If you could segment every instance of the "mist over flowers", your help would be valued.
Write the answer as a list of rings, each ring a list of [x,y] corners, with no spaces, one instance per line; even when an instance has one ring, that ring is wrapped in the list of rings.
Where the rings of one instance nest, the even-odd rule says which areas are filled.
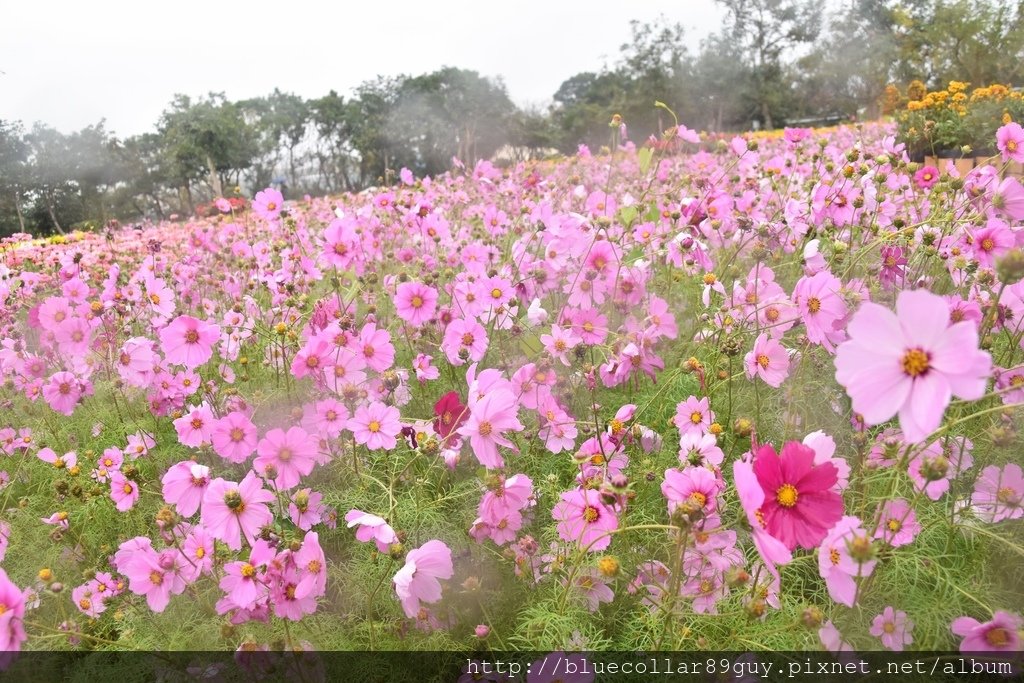
[[[256,193],[248,210],[224,202],[215,216],[41,241],[22,236],[0,243],[0,648],[167,648],[162,634],[189,649],[446,649],[640,650],[904,648],[1004,651],[1020,649],[1020,526],[1024,513],[1018,410],[1024,402],[1024,265],[1023,188],[1011,168],[1024,141],[1016,123],[999,130],[997,154],[969,172],[914,163],[885,123],[715,139],[680,125],[638,146],[615,127],[615,147],[548,161],[497,165],[487,160],[431,178],[401,172],[401,183],[352,194],[295,201],[270,188]]]

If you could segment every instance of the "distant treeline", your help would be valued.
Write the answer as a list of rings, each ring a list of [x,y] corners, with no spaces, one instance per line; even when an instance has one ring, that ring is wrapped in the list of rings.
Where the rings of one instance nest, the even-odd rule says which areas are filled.
[[[422,76],[380,77],[362,84],[346,97],[333,91],[311,100],[278,90],[264,97],[231,102],[216,92],[199,99],[177,94],[150,133],[120,139],[101,122],[67,135],[39,122],[27,129],[21,122],[0,120],[0,236],[20,232],[43,234],[118,220],[158,219],[194,211],[197,204],[232,193],[238,185],[252,191],[277,182],[289,197],[354,190],[390,181],[403,166],[423,176],[448,170],[454,157],[468,165],[501,151],[506,159],[524,158],[609,144],[611,115],[619,113],[627,124],[629,139],[639,142],[672,126],[671,114],[653,104],[661,100],[691,128],[716,131],[779,127],[791,122],[877,116],[886,84],[920,80],[933,87],[951,80],[1019,85],[1024,78],[1024,0],[848,0],[823,4],[820,0],[717,0],[729,13],[723,30],[705,38],[696,54],[684,46],[684,26],[663,19],[650,25],[633,21],[631,40],[622,46],[615,64],[569,77],[558,89],[548,110],[525,110],[514,106],[502,81],[450,66]]]

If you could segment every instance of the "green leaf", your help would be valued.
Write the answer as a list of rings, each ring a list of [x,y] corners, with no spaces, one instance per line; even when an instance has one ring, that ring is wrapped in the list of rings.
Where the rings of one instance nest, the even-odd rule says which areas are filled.
[[[643,147],[638,153],[639,163],[641,175],[646,174],[651,162],[653,155],[653,150],[648,147]]]
[[[619,222],[623,225],[628,227],[636,220],[638,213],[636,206],[625,206],[620,209],[618,213],[619,217]]]

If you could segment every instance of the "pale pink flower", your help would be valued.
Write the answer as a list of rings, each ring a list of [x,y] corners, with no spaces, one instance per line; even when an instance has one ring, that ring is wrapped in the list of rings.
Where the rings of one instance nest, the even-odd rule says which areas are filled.
[[[439,579],[450,579],[454,572],[450,547],[438,540],[430,540],[420,547],[409,552],[404,565],[394,576],[394,587],[407,617],[414,618],[418,615],[421,603],[435,603],[442,598],[442,589]]]
[[[967,400],[976,400],[984,394],[991,367],[991,356],[978,348],[977,328],[969,321],[948,325],[948,306],[943,298],[923,290],[901,291],[896,304],[898,316],[880,305],[868,302],[862,304],[848,324],[850,339],[838,347],[835,360],[837,382],[845,387],[851,399],[854,412],[860,414],[868,425],[880,424],[899,414],[900,426],[908,443],[920,443],[939,426],[946,408],[954,395]]]
[[[178,364],[190,368],[196,368],[206,363],[212,356],[214,346],[220,338],[220,326],[187,315],[183,315],[176,318],[160,331],[161,348],[168,363]]]

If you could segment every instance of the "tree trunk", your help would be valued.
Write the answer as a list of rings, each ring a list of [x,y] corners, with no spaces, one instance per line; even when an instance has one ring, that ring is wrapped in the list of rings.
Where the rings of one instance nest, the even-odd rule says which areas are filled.
[[[761,111],[764,121],[763,121],[765,130],[770,130],[774,129],[774,127],[769,107],[767,101],[762,101],[761,106]]]
[[[49,191],[45,193],[45,201],[49,215],[58,233],[65,234],[64,230],[59,223],[55,214],[52,195]]]
[[[207,165],[209,172],[210,183],[216,197],[223,197],[223,194],[221,182],[215,166],[211,157],[207,154],[206,159]]]
[[[16,190],[14,193],[14,204],[19,222],[20,232],[25,233],[25,224],[23,214],[20,205],[20,198],[19,194]]]

